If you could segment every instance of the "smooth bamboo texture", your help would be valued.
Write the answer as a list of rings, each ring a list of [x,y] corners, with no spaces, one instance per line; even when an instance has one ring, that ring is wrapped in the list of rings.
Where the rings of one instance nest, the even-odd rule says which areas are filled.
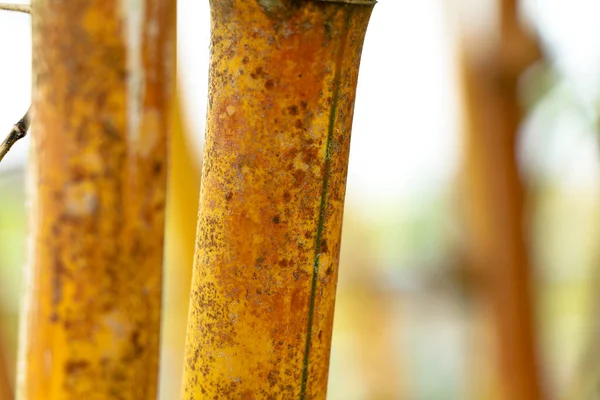
[[[14,396],[13,395],[13,382],[11,382],[9,371],[7,364],[6,357],[6,353],[3,347],[4,343],[1,331],[0,334],[0,399],[5,400],[12,400]]]
[[[340,246],[340,238],[354,100],[362,45],[374,1],[339,2],[264,0],[212,0],[212,36],[208,116],[197,241],[186,349],[183,399],[206,398],[233,399],[269,398],[325,399]]]
[[[536,41],[519,25],[516,2],[504,0],[500,5],[499,38],[490,42],[487,47],[470,47],[468,39],[462,43],[462,70],[466,117],[466,137],[464,175],[465,190],[464,195],[469,247],[468,254],[471,265],[480,270],[484,278],[481,291],[492,313],[491,321],[497,346],[498,370],[502,400],[537,400],[543,398],[539,377],[534,323],[532,274],[526,236],[525,198],[526,194],[517,159],[517,141],[522,115],[518,92],[519,78],[526,69],[541,57]]]
[[[600,351],[600,321],[596,316],[598,315],[600,302],[600,293],[597,289],[600,282],[600,269],[596,267],[590,284],[594,293],[591,297],[592,301],[590,317],[594,319],[589,325],[585,345],[583,351],[580,356],[579,362],[575,369],[567,388],[566,395],[561,397],[561,399],[572,400],[586,400],[593,399],[596,394],[600,381],[599,355]]]
[[[196,223],[198,212],[198,200],[200,188],[200,178],[201,158],[196,153],[186,134],[188,128],[181,102],[181,95],[178,94],[172,108],[172,129],[170,137],[166,225],[164,299],[161,346],[161,362],[160,399],[167,400],[180,398],[186,330],[195,244]]]
[[[95,400],[112,399],[135,400],[156,399],[166,184],[166,146],[172,90],[175,0],[71,0],[38,0],[33,2],[33,96],[34,124],[30,182],[32,194],[29,258],[30,264],[19,371],[19,400]]]

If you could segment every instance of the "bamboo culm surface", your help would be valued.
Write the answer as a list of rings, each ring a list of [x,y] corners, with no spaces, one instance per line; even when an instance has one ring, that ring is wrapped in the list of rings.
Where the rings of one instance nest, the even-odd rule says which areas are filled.
[[[21,341],[18,398],[24,400],[139,400],[156,398],[162,275],[167,143],[170,105],[173,89],[175,0],[71,0],[37,0],[32,3],[33,39],[33,106],[35,121],[32,134],[29,272]]]
[[[340,246],[340,239],[355,92],[363,40],[374,1],[212,0],[211,47],[209,102],[195,262],[187,335],[183,399],[218,398],[247,398],[324,399],[326,393]]]

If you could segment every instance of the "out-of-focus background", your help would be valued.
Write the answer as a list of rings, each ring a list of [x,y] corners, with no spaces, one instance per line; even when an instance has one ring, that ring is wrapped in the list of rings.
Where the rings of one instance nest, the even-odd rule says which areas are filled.
[[[600,180],[598,120],[600,93],[600,3],[594,0],[525,0],[515,13],[509,0],[381,0],[374,10],[363,51],[353,130],[329,385],[329,400],[441,399],[507,399],[511,360],[505,349],[518,348],[523,337],[533,336],[536,364],[544,392],[552,398],[595,398],[600,374],[600,343],[597,332],[600,261]],[[19,142],[0,165],[0,362],[12,382],[18,338],[18,317],[26,260],[26,176],[28,139]],[[206,104],[209,32],[209,1],[179,0],[179,73],[184,139],[196,169],[200,168]],[[0,130],[8,131],[29,106],[31,81],[30,18],[24,14],[0,12]],[[161,379],[161,400],[176,399],[180,384],[181,348],[187,314],[185,289],[192,261],[178,260],[179,268],[170,267],[172,258],[166,257],[167,281]],[[168,214],[182,226],[195,226],[197,189],[191,184],[191,207]],[[513,299],[530,294],[532,316],[514,316]],[[170,226],[166,239],[173,254],[182,254]],[[514,114],[520,105],[524,115]]]

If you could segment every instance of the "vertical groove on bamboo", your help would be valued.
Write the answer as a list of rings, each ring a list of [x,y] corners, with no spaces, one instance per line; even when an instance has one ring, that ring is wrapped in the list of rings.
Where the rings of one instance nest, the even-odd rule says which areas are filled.
[[[518,19],[516,1],[504,0],[499,5],[499,36],[485,47],[470,46],[468,40],[462,43],[462,73],[466,112],[465,193],[470,263],[483,271],[485,282],[482,292],[490,307],[496,340],[502,398],[513,400],[534,400],[543,398],[540,384],[535,337],[534,297],[531,266],[527,243],[525,208],[526,192],[519,169],[516,151],[522,112],[519,102],[518,83],[523,72],[541,57],[537,43],[522,27]]]
[[[44,0],[33,1],[33,118],[32,145],[29,270],[19,369],[19,398],[26,400],[113,399],[156,399],[159,329],[160,325],[167,137],[172,89],[175,0]]]
[[[325,399],[340,246],[340,237],[354,100],[363,40],[374,1],[212,0],[211,5],[211,29],[212,35],[208,116],[195,265],[193,275],[184,372],[184,398],[280,398]]]

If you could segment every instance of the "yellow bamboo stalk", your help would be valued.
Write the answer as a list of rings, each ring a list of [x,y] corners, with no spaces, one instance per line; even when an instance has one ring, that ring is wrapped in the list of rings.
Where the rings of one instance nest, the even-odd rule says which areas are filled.
[[[165,266],[160,365],[159,388],[159,399],[167,400],[180,398],[183,369],[183,360],[185,349],[185,340],[195,243],[196,224],[198,209],[198,199],[200,187],[200,178],[201,158],[197,156],[188,139],[189,127],[186,120],[182,100],[182,91],[177,89],[179,83],[175,83],[176,93],[171,109],[171,135],[169,145],[169,163],[166,219]],[[176,54],[172,54],[176,62]]]
[[[209,104],[195,266],[193,276],[184,373],[184,399],[215,398],[280,398],[325,399],[340,245],[340,237],[354,99],[363,39],[374,1],[212,0],[212,35]]]
[[[13,399],[13,383],[10,377],[9,369],[7,363],[6,357],[6,353],[4,350],[4,342],[2,333],[0,330],[0,399],[5,400],[9,400]]]
[[[38,0],[33,2],[33,93],[34,127],[30,181],[32,192],[30,247],[30,266],[19,369],[19,398],[25,400],[116,399],[156,399],[161,298],[166,166],[166,144],[172,88],[175,0],[75,0],[66,2],[57,0]]]
[[[500,15],[498,33],[480,32],[480,35],[493,38],[485,46],[472,44],[474,38],[462,37],[461,62],[466,118],[466,136],[464,172],[465,206],[469,247],[468,251],[469,261],[484,276],[483,296],[492,313],[491,319],[495,336],[502,399],[513,400],[535,400],[543,398],[539,377],[534,321],[532,275],[525,231],[525,190],[520,173],[516,153],[519,128],[522,116],[518,90],[518,81],[523,72],[542,56],[535,40],[519,23],[515,0],[499,0]]]
[[[172,111],[172,127],[169,152],[170,156],[168,178],[165,254],[165,276],[161,360],[160,398],[166,400],[180,398],[185,340],[190,293],[192,269],[194,257],[196,224],[198,211],[198,199],[200,188],[200,172],[201,160],[196,155],[192,146],[186,138],[187,126],[181,103],[181,96],[177,94]]]

